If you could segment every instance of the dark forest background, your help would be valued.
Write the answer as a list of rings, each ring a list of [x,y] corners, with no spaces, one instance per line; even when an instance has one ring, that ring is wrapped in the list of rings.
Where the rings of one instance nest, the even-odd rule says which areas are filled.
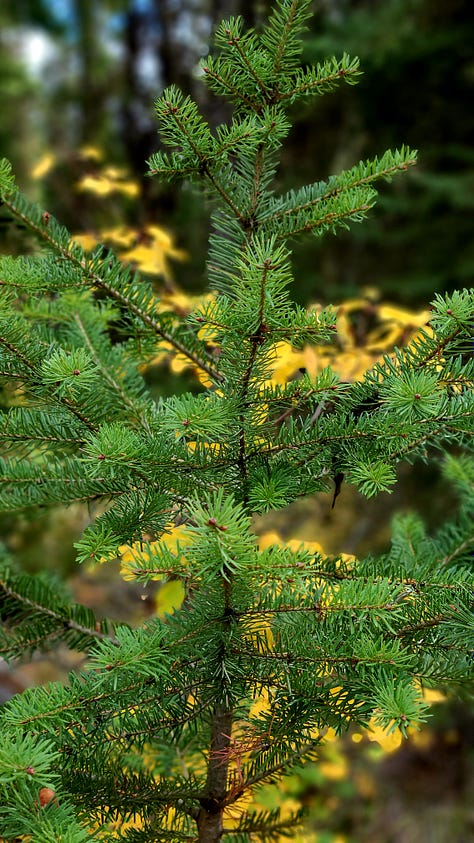
[[[318,0],[306,39],[303,59],[308,63],[345,52],[360,57],[363,74],[356,88],[345,87],[299,110],[279,176],[283,188],[323,178],[360,160],[405,143],[420,150],[419,167],[407,177],[390,186],[370,221],[337,238],[330,236],[295,249],[296,296],[301,302],[316,298],[339,302],[367,286],[378,288],[385,298],[413,305],[424,305],[432,294],[470,285],[474,271],[474,248],[471,235],[474,198],[474,8],[470,0]],[[75,231],[101,225],[99,204],[70,190],[81,165],[78,150],[85,145],[100,146],[110,164],[125,165],[140,184],[140,203],[128,209],[129,223],[144,224],[151,219],[172,229],[178,246],[187,250],[190,260],[176,270],[180,284],[190,291],[202,289],[208,221],[193,193],[161,188],[145,176],[145,160],[159,144],[152,102],[167,84],[175,83],[195,97],[213,124],[229,116],[221,103],[210,97],[199,79],[198,60],[205,54],[211,30],[225,15],[240,14],[257,29],[273,4],[261,0],[101,0],[2,0],[0,7],[0,77],[1,95],[0,148],[13,162],[21,184],[29,190],[33,167],[46,151],[55,156],[56,166],[37,188],[42,201]],[[109,208],[101,208],[110,226],[110,214],[127,214],[127,208]]]

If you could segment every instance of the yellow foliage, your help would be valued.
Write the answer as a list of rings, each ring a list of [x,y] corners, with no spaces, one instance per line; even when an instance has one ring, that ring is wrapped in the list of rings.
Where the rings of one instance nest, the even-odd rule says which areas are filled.
[[[312,541],[304,541],[296,539],[292,539],[284,543],[288,548],[295,552],[299,550],[305,550],[312,554],[319,554],[323,556],[327,556],[326,555],[320,543]]]
[[[42,156],[33,169],[31,173],[32,178],[36,180],[41,179],[48,174],[55,164],[56,162],[56,157],[51,153],[47,153]]]
[[[190,362],[189,358],[184,355],[180,353],[176,353],[178,354],[174,354],[170,361],[170,368],[173,373],[180,374],[185,370],[190,367]]]
[[[287,547],[293,551],[304,550],[314,555],[319,555],[324,558],[329,556],[334,557],[334,554],[328,554],[319,542],[299,539],[292,539],[285,541],[277,531],[268,531],[259,535],[258,541],[259,549],[262,551],[273,545],[278,545]],[[353,554],[342,553],[337,555],[338,560],[344,562],[347,566],[355,562],[356,558]]]
[[[170,580],[162,585],[159,589],[154,599],[156,613],[158,617],[163,618],[168,614],[172,614],[177,609],[181,607],[185,596],[185,590],[181,580]]]
[[[97,147],[90,145],[83,145],[79,150],[82,157],[91,160],[98,162],[102,160],[104,156],[102,151]]]
[[[129,249],[137,238],[137,231],[127,226],[122,225],[120,226],[116,226],[109,229],[102,229],[100,235],[102,241],[106,243],[110,243],[117,247]]]
[[[98,234],[87,232],[74,235],[73,240],[81,245],[87,251],[91,251],[99,242],[104,243],[117,251],[120,260],[134,264],[141,272],[151,275],[162,275],[166,280],[171,280],[171,271],[169,265],[169,259],[185,260],[186,252],[173,247],[171,236],[157,226],[149,226],[138,232],[126,226],[117,226],[112,228],[103,230]],[[179,307],[183,308],[183,304],[186,297],[182,294],[175,293],[174,296],[164,297],[157,301],[158,309],[163,310],[175,309],[180,312]],[[190,364],[186,357],[186,365]]]
[[[374,357],[362,348],[355,348],[345,351],[328,350],[323,347],[313,346],[306,346],[304,350],[304,361],[302,365],[306,368],[309,377],[313,379],[325,369],[328,365],[337,373],[342,381],[346,382],[350,382],[361,379],[365,373],[375,362]]]
[[[76,185],[77,189],[82,192],[90,192],[99,196],[108,196],[115,193],[121,193],[131,198],[136,198],[139,193],[139,187],[137,183],[130,180],[126,180],[120,181],[105,175],[99,174],[91,175],[89,174],[82,177]]]
[[[91,251],[96,247],[97,243],[97,238],[93,234],[86,232],[82,233],[76,234],[72,237],[72,242],[78,243],[87,252]]]
[[[186,252],[174,247],[171,236],[165,231],[157,226],[150,225],[141,230],[134,244],[126,251],[122,252],[118,255],[123,262],[135,264],[141,272],[151,275],[161,275],[169,279],[171,274],[168,262],[170,258],[177,260],[186,260]]]
[[[283,544],[280,534],[275,531],[270,531],[264,533],[260,535],[258,541],[259,549],[262,551],[273,545]]]
[[[193,296],[186,293],[174,286],[173,290],[165,290],[160,297],[160,309],[172,311],[181,317],[185,317],[200,306],[210,301],[214,298],[213,294],[205,293]],[[179,254],[179,259],[186,259],[186,253],[174,249],[173,257]],[[202,334],[206,330],[201,328],[197,335],[204,340]]]
[[[425,328],[430,318],[430,311],[415,312],[387,303],[374,304],[368,297],[348,300],[339,306],[336,311],[336,341],[333,345],[313,346],[306,346],[304,350],[304,365],[311,378],[315,378],[325,367],[330,366],[340,377],[343,382],[350,382],[362,379],[366,371],[370,368],[395,346],[403,346],[415,340],[421,328]]]
[[[306,365],[305,361],[305,357],[303,353],[294,350],[290,343],[280,342],[274,346],[275,361],[271,378],[272,385],[284,385],[294,376],[298,369]]]
[[[166,525],[165,531],[159,541],[147,543],[135,542],[131,545],[124,545],[119,548],[119,555],[121,559],[121,564],[120,575],[126,581],[134,580],[140,572],[140,567],[138,563],[141,561],[149,561],[152,557],[154,548],[164,543],[171,552],[177,554],[179,546],[183,547],[189,543],[189,538],[185,533],[185,529],[184,525],[177,526],[173,524]],[[157,571],[156,577],[151,577],[152,579],[163,580],[165,575]]]
[[[375,304],[368,298],[354,298],[343,303],[336,311],[336,334],[334,343],[325,345],[307,345],[301,350],[295,350],[288,341],[274,344],[272,371],[267,385],[284,385],[297,376],[300,369],[305,369],[311,379],[315,378],[329,365],[344,383],[362,379],[367,371],[396,345],[401,346],[414,342],[422,328],[429,332],[426,326],[430,316],[430,311],[415,312],[390,304]],[[180,290],[174,290],[161,297],[160,310],[172,310],[179,316],[185,316],[204,303],[212,300],[213,294],[194,297]],[[172,372],[179,374],[186,369],[193,369],[200,382],[206,387],[213,386],[208,374],[181,355],[172,353],[170,364]],[[142,271],[153,272],[153,246],[149,251],[140,246],[122,255],[124,259],[134,260]],[[182,259],[183,255],[178,249],[167,250],[171,243],[169,235],[158,230],[155,238],[164,250],[160,271],[166,276],[166,257]],[[216,343],[215,327],[204,324],[197,335],[211,347]],[[163,359],[164,355],[162,350],[159,357],[153,359],[149,364],[155,364]],[[159,273],[160,262],[156,259],[154,272]],[[310,309],[320,309],[320,305],[312,305]],[[358,325],[358,321],[365,326],[363,331]]]
[[[339,781],[345,779],[348,774],[348,764],[347,759],[341,756],[337,760],[329,761],[331,760],[319,762],[318,768],[324,777],[332,781]]]
[[[270,704],[268,690],[264,688],[261,692],[259,696],[255,699],[250,708],[249,712],[249,716],[251,719],[258,718],[260,714],[267,713],[270,709]]]
[[[398,749],[403,740],[402,732],[397,728],[387,734],[387,730],[377,725],[372,718],[367,732],[367,736],[370,741],[378,743],[379,745],[385,752],[390,753]]]
[[[324,735],[324,739],[325,743],[328,742],[334,742],[339,740],[339,737],[335,730],[331,727],[329,727],[326,731]]]
[[[127,174],[126,169],[112,166],[106,166],[102,171],[103,177],[112,181],[121,181],[126,180]]]
[[[442,702],[446,702],[446,695],[440,691],[433,689],[423,688],[423,697],[425,701],[431,705]]]

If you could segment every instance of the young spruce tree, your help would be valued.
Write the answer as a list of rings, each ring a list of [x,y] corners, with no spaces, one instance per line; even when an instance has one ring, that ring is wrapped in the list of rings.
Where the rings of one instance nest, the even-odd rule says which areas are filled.
[[[326,730],[376,722],[403,731],[424,719],[423,684],[460,683],[472,676],[472,591],[468,565],[472,546],[472,499],[467,495],[456,522],[429,540],[414,517],[398,520],[392,551],[384,557],[352,563],[280,546],[259,550],[251,515],[283,507],[296,499],[351,482],[369,497],[394,485],[397,464],[455,444],[458,449],[472,445],[473,295],[466,291],[435,300],[429,328],[415,343],[388,356],[357,384],[341,383],[332,370],[275,387],[269,377],[280,340],[298,346],[330,339],[334,321],[332,310],[308,311],[292,304],[287,291],[292,280],[288,243],[302,234],[320,235],[362,220],[376,201],[374,182],[396,175],[414,164],[415,154],[406,147],[282,196],[275,193],[274,176],[294,105],[358,79],[358,62],[345,56],[305,69],[300,68],[301,34],[309,15],[309,0],[278,0],[262,33],[245,31],[241,18],[225,21],[216,33],[218,55],[203,62],[203,81],[233,104],[233,119],[212,132],[193,102],[172,87],[156,103],[162,141],[170,148],[151,157],[150,174],[164,181],[188,180],[202,187],[214,209],[208,268],[213,299],[184,320],[161,307],[150,286],[101,248],[88,256],[56,221],[16,191],[7,161],[1,164],[1,197],[10,214],[41,239],[40,256],[1,259],[0,371],[5,383],[18,385],[22,398],[2,417],[1,510],[13,511],[91,501],[104,505],[77,545],[79,560],[111,561],[128,544],[128,575],[139,581],[180,579],[186,594],[181,608],[163,620],[155,617],[137,627],[96,620],[91,611],[72,602],[63,586],[45,577],[22,575],[4,558],[1,564],[1,654],[10,661],[61,642],[89,655],[84,671],[71,674],[69,682],[31,689],[7,702],[0,715],[0,834],[5,840],[25,836],[37,843],[90,840],[165,841],[273,840],[295,831],[302,818],[251,809],[260,787],[316,759]],[[162,347],[182,356],[208,379],[205,391],[155,402],[148,393],[139,368]],[[460,489],[473,492],[474,472],[465,455],[448,463]],[[165,540],[176,524],[184,525],[177,546]]]

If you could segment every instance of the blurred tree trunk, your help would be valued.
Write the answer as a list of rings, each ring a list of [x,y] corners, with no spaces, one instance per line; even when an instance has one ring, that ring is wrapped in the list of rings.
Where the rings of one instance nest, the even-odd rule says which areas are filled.
[[[79,123],[80,139],[82,143],[96,143],[104,117],[104,95],[103,88],[100,83],[101,53],[102,52],[98,37],[101,30],[98,24],[97,15],[98,4],[85,0],[73,0],[73,7],[77,28],[78,45],[77,52],[79,64],[78,95],[78,100],[81,111],[81,117]]]

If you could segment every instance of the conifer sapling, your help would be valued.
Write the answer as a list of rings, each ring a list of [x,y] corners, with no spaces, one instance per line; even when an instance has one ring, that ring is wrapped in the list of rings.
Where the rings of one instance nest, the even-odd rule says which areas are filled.
[[[187,181],[204,191],[213,210],[208,266],[211,297],[186,319],[163,307],[149,285],[100,247],[88,255],[48,213],[41,211],[16,190],[7,161],[0,166],[0,193],[7,211],[38,236],[43,251],[34,257],[1,258],[0,372],[9,392],[22,395],[3,416],[1,510],[18,511],[78,502],[100,504],[99,513],[77,544],[79,561],[102,563],[121,555],[125,576],[138,582],[180,580],[185,593],[181,608],[163,618],[153,617],[137,627],[101,620],[72,600],[65,586],[44,576],[26,576],[5,557],[1,565],[2,621],[1,654],[10,661],[63,643],[88,655],[87,666],[68,681],[32,689],[12,699],[2,710],[0,834],[6,839],[25,834],[36,841],[121,839],[132,841],[274,840],[294,832],[304,815],[259,809],[261,787],[316,759],[327,731],[374,723],[404,732],[427,716],[422,686],[460,684],[472,676],[472,583],[468,566],[472,549],[472,461],[461,453],[472,447],[472,290],[435,298],[429,327],[407,348],[396,350],[355,384],[342,383],[331,369],[280,385],[271,380],[280,344],[331,342],[335,316],[330,308],[307,310],[291,303],[291,244],[300,236],[321,235],[363,220],[376,200],[375,182],[402,173],[415,163],[415,153],[404,147],[315,183],[279,194],[275,176],[295,104],[358,80],[358,62],[348,56],[301,68],[302,33],[311,12],[308,0],[278,0],[262,33],[245,30],[241,17],[223,22],[216,32],[217,53],[203,62],[203,82],[233,105],[232,121],[212,131],[194,102],[172,86],[155,103],[164,150],[151,156],[149,173],[163,181]],[[252,528],[252,515],[279,509],[300,498],[353,483],[367,496],[392,489],[399,461],[424,458],[455,443],[459,456],[448,458],[445,469],[462,497],[457,520],[430,538],[416,517],[397,518],[390,552],[376,559],[328,558],[303,545],[296,551],[280,544],[261,549]],[[200,376],[203,391],[154,400],[142,372],[158,351],[182,357]],[[38,791],[56,794],[39,810]]]

